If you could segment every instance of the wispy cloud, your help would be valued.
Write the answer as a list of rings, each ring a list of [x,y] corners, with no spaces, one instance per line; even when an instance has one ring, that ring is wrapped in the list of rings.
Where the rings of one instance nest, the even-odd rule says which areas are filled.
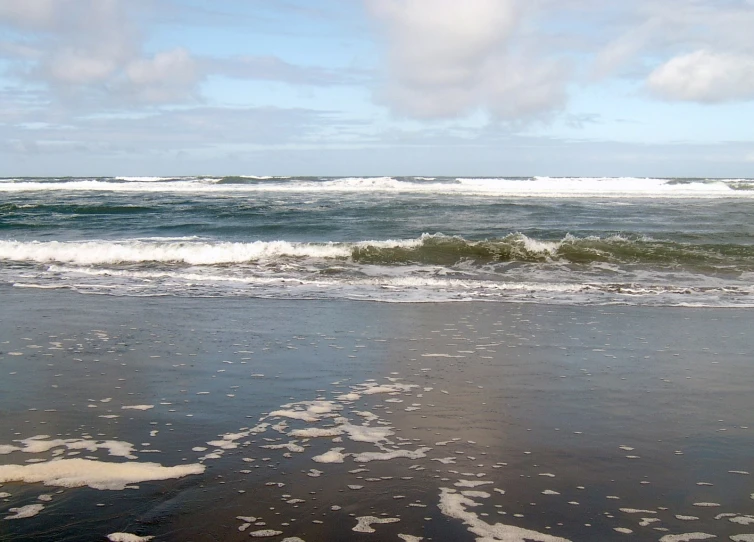
[[[292,64],[272,55],[261,56],[239,55],[225,58],[209,57],[198,58],[200,68],[204,74],[212,74],[241,79],[276,81],[297,85],[329,86],[363,84],[369,79],[370,75],[368,71],[355,69],[343,70],[330,69],[317,66],[304,66]]]

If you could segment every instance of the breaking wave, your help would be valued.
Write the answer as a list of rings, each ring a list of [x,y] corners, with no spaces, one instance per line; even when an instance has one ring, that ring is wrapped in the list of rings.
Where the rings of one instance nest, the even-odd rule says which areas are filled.
[[[679,198],[754,197],[754,179],[681,179],[641,178],[537,177],[515,178],[347,177],[340,178],[298,177],[233,176],[217,177],[201,176],[197,177],[153,177],[0,179],[0,192],[63,191],[156,192],[162,193],[295,192],[381,193],[394,194],[405,193],[511,197],[543,197],[558,198],[581,197],[637,198],[652,197]]]
[[[376,240],[356,242],[307,243],[283,241],[219,242],[193,238],[159,238],[112,241],[0,241],[0,260],[43,263],[65,263],[81,265],[139,264],[148,262],[210,266],[293,260],[339,260],[361,265],[397,266],[412,264],[446,266],[468,263],[479,266],[501,262],[588,264],[643,264],[662,266],[683,265],[742,271],[754,269],[754,246],[726,244],[688,244],[644,238],[630,238],[616,235],[607,237],[579,237],[568,235],[559,240],[536,240],[519,232],[500,238],[473,240],[439,234],[425,234],[418,238],[402,240]]]

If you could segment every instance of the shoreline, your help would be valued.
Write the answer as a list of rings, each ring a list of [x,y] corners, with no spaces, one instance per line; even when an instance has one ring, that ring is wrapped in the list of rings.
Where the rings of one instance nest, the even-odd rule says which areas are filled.
[[[205,473],[137,484],[139,489],[113,491],[1,481],[0,524],[14,539],[41,540],[54,525],[65,541],[123,531],[170,540],[248,539],[251,530],[273,530],[308,541],[369,539],[353,529],[359,517],[397,518],[399,522],[371,524],[380,538],[398,540],[400,535],[446,540],[472,540],[491,525],[488,535],[532,531],[545,540],[657,540],[666,534],[704,532],[726,537],[750,532],[721,514],[747,514],[753,504],[747,472],[754,472],[749,452],[754,441],[748,414],[754,405],[746,385],[754,374],[747,335],[754,317],[751,309],[608,306],[595,307],[502,303],[367,303],[345,300],[275,300],[252,298],[119,297],[2,287],[0,346],[0,445],[22,447],[18,441],[41,435],[64,440],[131,443],[136,464],[204,465]],[[39,454],[16,451],[0,455],[0,465],[43,465],[26,461],[90,457],[102,463],[125,462],[108,447],[80,452],[62,445]],[[37,503],[45,507],[29,519],[5,520],[7,510]],[[292,433],[315,427],[341,432],[325,437],[297,437]],[[274,412],[309,412],[313,402],[321,402],[309,421]],[[398,453],[395,458],[359,462],[364,454]],[[246,432],[268,422],[264,432]],[[323,455],[343,463],[313,460]],[[52,495],[52,501],[38,501],[39,494]],[[359,441],[350,426],[362,427]]]
[[[622,307],[644,309],[715,310],[729,311],[733,310],[748,311],[754,309],[754,304],[684,304],[680,303],[642,304],[614,301],[601,302],[569,301],[546,298],[513,298],[509,299],[499,298],[492,299],[460,297],[416,300],[378,299],[371,297],[353,297],[343,296],[321,297],[285,297],[270,295],[228,294],[186,294],[164,293],[132,295],[90,290],[78,290],[70,286],[43,286],[35,284],[11,283],[1,283],[0,292],[4,290],[37,290],[77,295],[110,297],[117,299],[189,299],[251,301],[256,300],[266,302],[321,302],[368,303],[392,305],[441,305],[458,304],[533,305],[551,307],[578,307],[586,309],[605,309]]]

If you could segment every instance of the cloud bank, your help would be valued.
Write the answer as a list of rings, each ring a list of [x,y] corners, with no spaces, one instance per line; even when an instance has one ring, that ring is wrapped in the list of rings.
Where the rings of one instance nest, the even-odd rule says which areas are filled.
[[[0,47],[5,57],[15,65],[15,74],[27,81],[46,84],[56,92],[91,99],[92,95],[109,97],[117,101],[151,103],[172,103],[184,101],[195,94],[200,77],[195,61],[187,50],[178,48],[158,52],[152,55],[145,54],[143,44],[144,38],[134,22],[134,16],[139,10],[149,7],[145,0],[0,0],[0,24],[24,32],[23,39],[6,40]]]
[[[536,0],[528,2],[518,0],[364,0],[384,39],[386,54],[385,78],[376,98],[400,115],[421,119],[458,117],[480,109],[504,121],[537,118],[565,107],[569,85],[589,85],[614,76],[640,85],[648,95],[664,100],[712,103],[754,100],[754,0],[687,0],[612,2],[593,0]]]

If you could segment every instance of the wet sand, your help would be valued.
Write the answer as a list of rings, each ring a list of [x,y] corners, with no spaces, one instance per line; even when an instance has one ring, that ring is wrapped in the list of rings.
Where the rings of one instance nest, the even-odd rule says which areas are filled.
[[[170,541],[247,540],[251,538],[316,541],[359,540],[601,540],[754,540],[754,419],[752,338],[754,311],[742,310],[616,307],[569,307],[488,303],[419,304],[241,299],[120,298],[55,291],[2,288],[0,298],[0,481],[0,540],[103,540],[117,532]],[[49,462],[83,468],[79,478],[46,478],[50,485],[27,480]],[[126,463],[139,471],[118,490],[112,476]],[[170,470],[142,471],[148,462]]]

